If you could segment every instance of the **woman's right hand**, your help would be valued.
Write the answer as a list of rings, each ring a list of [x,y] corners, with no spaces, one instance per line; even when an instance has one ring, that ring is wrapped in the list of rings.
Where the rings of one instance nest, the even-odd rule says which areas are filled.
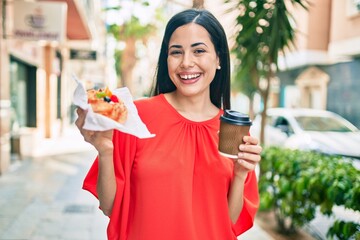
[[[112,154],[113,150],[113,144],[112,140],[113,134],[113,130],[101,131],[97,131],[87,130],[83,128],[87,111],[80,108],[77,108],[76,112],[77,112],[78,117],[76,121],[75,120],[75,124],[84,138],[84,140],[94,146],[99,153],[99,155],[103,155]]]

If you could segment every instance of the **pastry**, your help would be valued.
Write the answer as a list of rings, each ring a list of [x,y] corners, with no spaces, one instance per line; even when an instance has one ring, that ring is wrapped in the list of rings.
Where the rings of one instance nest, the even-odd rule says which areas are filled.
[[[92,107],[93,111],[100,114],[110,118],[120,123],[124,123],[126,121],[127,117],[127,109],[123,101],[117,97],[118,96],[112,94],[112,93],[107,86],[105,89],[101,89],[97,90],[93,89],[87,91],[88,101],[88,102]]]

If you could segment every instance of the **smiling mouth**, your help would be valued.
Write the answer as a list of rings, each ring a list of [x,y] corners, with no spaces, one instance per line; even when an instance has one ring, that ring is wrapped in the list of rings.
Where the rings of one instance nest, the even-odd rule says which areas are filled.
[[[181,79],[186,80],[190,80],[198,78],[200,75],[201,74],[189,74],[185,75],[179,75]]]

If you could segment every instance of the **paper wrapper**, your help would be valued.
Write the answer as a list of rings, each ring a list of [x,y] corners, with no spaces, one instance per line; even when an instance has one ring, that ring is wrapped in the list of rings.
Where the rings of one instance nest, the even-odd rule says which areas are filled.
[[[112,90],[112,94],[116,95],[120,99],[123,101],[128,110],[128,114],[126,122],[123,124],[117,122],[107,117],[97,113],[94,113],[90,104],[88,104],[87,96],[87,92],[81,82],[75,79],[77,86],[74,92],[73,99],[73,104],[85,110],[88,110],[83,128],[88,130],[99,131],[103,131],[112,129],[116,129],[122,132],[130,134],[140,138],[148,138],[156,136],[150,133],[146,126],[139,117],[138,112],[135,105],[134,105],[132,97],[127,87],[125,87]]]

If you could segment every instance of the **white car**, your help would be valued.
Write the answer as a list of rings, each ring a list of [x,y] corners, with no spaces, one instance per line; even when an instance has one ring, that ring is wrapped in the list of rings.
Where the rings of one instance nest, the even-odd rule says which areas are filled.
[[[318,151],[324,153],[345,156],[360,159],[360,131],[351,123],[339,115],[329,111],[310,109],[271,108],[267,110],[267,116],[265,130],[265,135],[264,146],[280,146],[293,149],[310,150]],[[260,138],[261,113],[255,117],[253,124],[250,130],[251,134]]]
[[[360,131],[352,124],[339,115],[329,111],[310,109],[271,108],[267,110],[267,114],[264,146],[276,146],[285,147],[293,149],[312,150],[324,153],[345,156],[353,158],[353,166],[360,170]],[[318,210],[315,218],[307,225],[307,230],[318,239],[327,239],[326,234],[329,228],[334,223],[334,218],[330,218],[321,214]],[[340,206],[334,206],[333,211],[337,218],[348,221],[358,222],[360,218],[359,212],[355,212]],[[253,121],[253,125],[250,129],[250,133],[255,136],[260,137],[260,130],[261,114],[258,114]]]

